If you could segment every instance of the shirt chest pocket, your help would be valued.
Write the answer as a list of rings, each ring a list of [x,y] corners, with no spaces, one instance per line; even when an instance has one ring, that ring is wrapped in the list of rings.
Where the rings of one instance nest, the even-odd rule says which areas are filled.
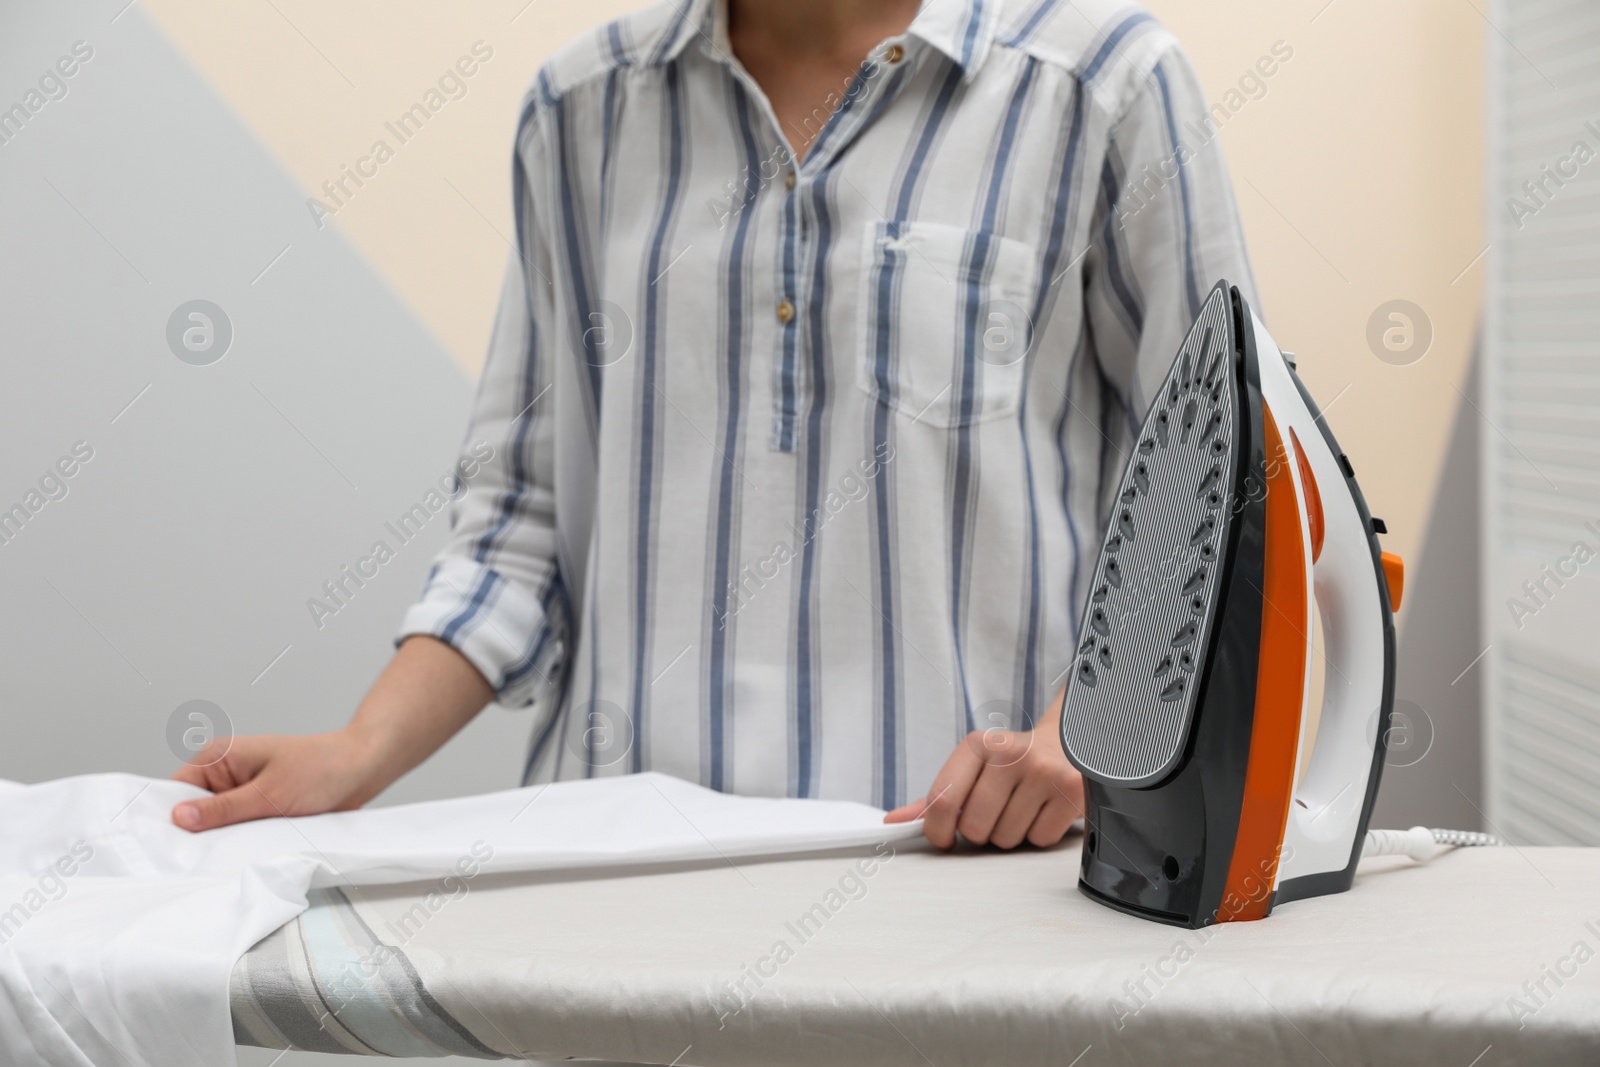
[[[894,223],[875,219],[866,226],[862,254],[857,382],[877,402],[924,426],[952,428],[1016,414],[1020,403],[1031,331],[1029,315],[1036,291],[1038,262],[1034,249],[1026,243],[992,233],[931,222]]]

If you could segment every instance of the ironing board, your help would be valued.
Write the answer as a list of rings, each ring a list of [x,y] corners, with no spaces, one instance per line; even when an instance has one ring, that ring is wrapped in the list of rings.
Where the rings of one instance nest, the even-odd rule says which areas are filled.
[[[933,852],[921,846],[587,875],[482,877],[450,899],[428,885],[324,891],[305,914],[253,948],[235,967],[231,1000],[240,1045],[371,1054],[726,1065],[1075,1065],[1395,1064],[1482,1067],[1600,1063],[1600,849],[1457,850],[1423,866],[1392,857],[1365,862],[1350,893],[1286,905],[1267,920],[1190,932],[1128,917],[1089,901],[1075,889],[1079,837],[1050,850]]]

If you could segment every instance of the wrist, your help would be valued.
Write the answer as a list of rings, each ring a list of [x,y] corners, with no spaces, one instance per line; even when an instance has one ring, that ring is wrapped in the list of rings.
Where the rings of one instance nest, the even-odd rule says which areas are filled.
[[[378,723],[364,721],[359,715],[347,725],[333,732],[346,780],[360,785],[359,791],[377,793],[404,771],[388,771],[399,759],[398,742]]]

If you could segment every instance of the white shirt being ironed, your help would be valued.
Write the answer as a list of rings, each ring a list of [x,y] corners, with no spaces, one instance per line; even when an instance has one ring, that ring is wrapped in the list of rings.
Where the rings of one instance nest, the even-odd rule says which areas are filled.
[[[223,1067],[236,1062],[229,999],[229,973],[247,948],[304,910],[312,886],[434,882],[484,873],[593,868],[687,860],[728,863],[742,856],[783,854],[904,840],[920,834],[921,822],[885,826],[881,812],[865,805],[727,796],[656,773],[534,787],[458,799],[292,819],[276,818],[192,834],[171,824],[172,806],[205,794],[189,784],[102,773],[26,786],[0,781],[0,1057],[0,1064],[48,1067]]]

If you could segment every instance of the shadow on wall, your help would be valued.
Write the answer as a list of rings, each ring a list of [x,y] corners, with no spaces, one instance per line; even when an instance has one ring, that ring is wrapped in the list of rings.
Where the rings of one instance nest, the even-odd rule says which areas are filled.
[[[1395,715],[1389,738],[1389,754],[1372,820],[1373,827],[1400,828],[1420,826],[1484,830],[1482,756],[1482,628],[1480,618],[1479,415],[1465,398],[1477,395],[1481,341],[1474,344],[1468,380],[1464,383],[1417,568],[1409,577],[1399,613]]]

